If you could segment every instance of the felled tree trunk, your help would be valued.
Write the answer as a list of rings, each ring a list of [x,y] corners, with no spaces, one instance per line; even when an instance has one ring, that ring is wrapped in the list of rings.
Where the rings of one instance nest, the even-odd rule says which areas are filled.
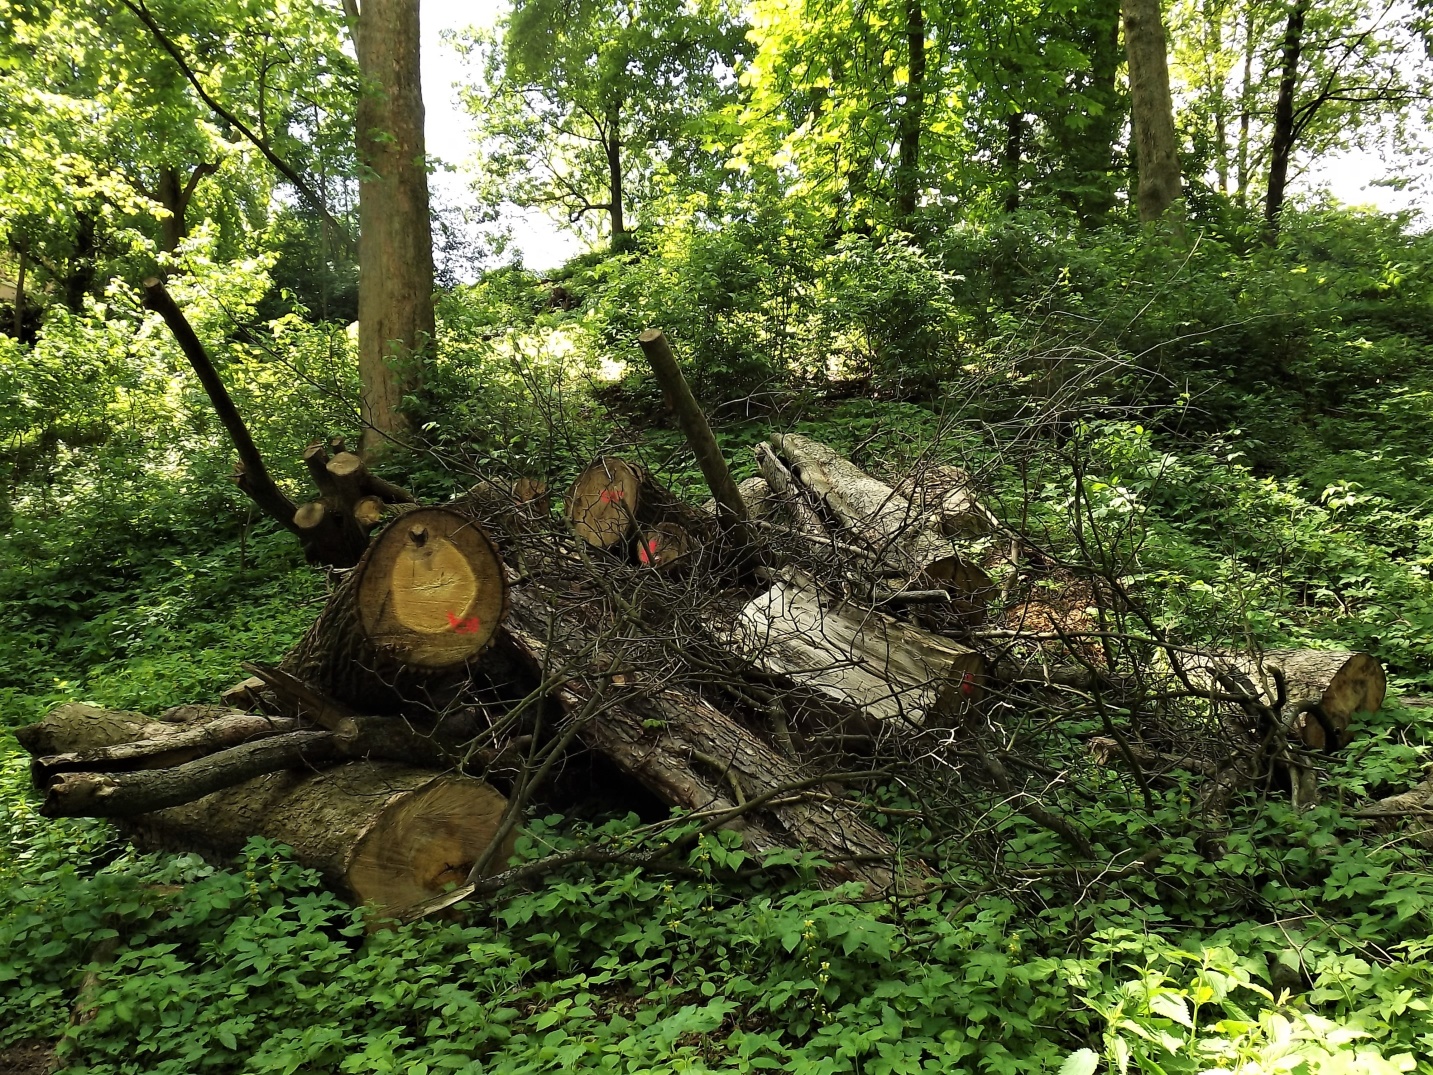
[[[848,806],[827,792],[814,801],[807,793],[821,790],[827,781],[785,758],[698,695],[681,686],[639,681],[616,687],[604,667],[601,642],[576,623],[563,621],[560,633],[551,631],[554,610],[527,590],[514,590],[504,632],[545,679],[561,670],[563,681],[553,694],[572,719],[578,719],[600,690],[613,692],[585,718],[578,737],[664,801],[708,819],[729,818],[755,853],[802,847],[827,857],[833,865],[826,875],[833,881],[858,880],[873,892],[916,891],[923,887],[927,874],[920,862],[902,862],[897,849]]]
[[[316,623],[283,662],[282,669],[325,695],[365,713],[395,712],[410,702],[441,709],[433,701],[451,680],[464,677],[467,663],[493,638],[503,615],[506,591],[502,563],[489,539],[472,520],[437,507],[411,511],[385,530],[335,592]]]
[[[19,733],[23,745],[35,752],[30,769],[35,787],[45,794],[40,813],[48,817],[77,816],[124,818],[181,804],[264,774],[292,768],[307,769],[345,761],[382,760],[447,771],[502,766],[506,753],[500,744],[477,742],[478,728],[460,712],[421,725],[399,718],[366,716],[331,711],[325,728],[305,727],[297,719],[237,712],[214,706],[180,706],[152,722],[141,715],[80,704],[62,706]]]
[[[916,514],[949,538],[979,538],[998,529],[999,521],[980,501],[973,481],[968,473],[958,466],[927,466],[902,480],[895,488],[897,493],[909,500]]]
[[[1363,652],[1283,649],[1268,650],[1256,656],[1237,654],[1213,654],[1207,659],[1194,662],[1192,682],[1198,687],[1204,687],[1217,694],[1232,693],[1231,688],[1250,693],[1264,705],[1274,706],[1278,692],[1275,671],[1283,677],[1286,697],[1282,714],[1285,725],[1304,745],[1316,750],[1333,751],[1345,745],[1347,732],[1355,712],[1375,712],[1382,706],[1386,691],[1386,675],[1375,657]]]
[[[317,773],[287,771],[265,775],[187,803],[137,818],[129,828],[143,843],[228,857],[240,851],[249,837],[258,835],[290,846],[300,863],[318,870],[327,885],[356,904],[373,904],[380,913],[393,913],[438,894],[449,884],[464,882],[473,864],[491,843],[507,805],[504,797],[479,780],[379,762],[355,762]],[[490,859],[493,870],[501,869],[512,852],[512,837]]]
[[[873,611],[853,606],[827,607],[811,588],[781,581],[748,603],[727,635],[738,657],[767,673],[782,676],[854,717],[873,735],[887,726],[898,732],[957,721],[981,696],[985,675],[983,656],[949,639],[919,629]]]
[[[877,480],[825,445],[798,435],[772,436],[771,442],[796,481],[804,488],[817,507],[872,551],[877,559],[919,587],[943,587],[959,595],[973,618],[980,618],[994,586],[979,566],[964,560],[949,540],[926,524],[908,500],[884,483]]]

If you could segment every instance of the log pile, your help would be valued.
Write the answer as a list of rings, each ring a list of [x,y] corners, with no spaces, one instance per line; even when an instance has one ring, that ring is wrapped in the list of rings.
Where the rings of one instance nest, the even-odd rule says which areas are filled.
[[[1147,639],[1163,656],[1130,673],[1100,632],[1047,616],[1036,631],[1022,626],[1040,585],[1069,569],[999,522],[968,473],[945,467],[883,481],[820,442],[787,433],[756,447],[757,479],[712,481],[720,496],[705,508],[681,500],[636,461],[605,455],[577,475],[557,516],[541,483],[486,480],[443,506],[417,507],[338,453],[314,449],[310,468],[323,494],[315,527],[337,526],[358,551],[312,628],[277,667],[252,666],[256,676],[225,696],[241,707],[187,706],[155,718],[69,705],[20,733],[49,816],[109,816],[142,843],[231,855],[252,834],[286,842],[339,892],[399,918],[448,902],[504,870],[525,811],[550,796],[557,776],[584,755],[605,765],[603,795],[677,808],[698,831],[737,828],[750,852],[814,851],[823,882],[859,882],[870,894],[921,892],[930,876],[919,856],[896,846],[861,793],[894,781],[923,795],[922,774],[943,773],[945,797],[984,795],[1054,833],[1078,857],[1089,843],[1052,802],[1080,773],[1023,751],[1019,724],[1072,698],[1123,716],[1081,747],[1090,768],[1124,768],[1144,787],[1175,766],[1205,774],[1221,809],[1233,793],[1272,777],[1292,786],[1301,803],[1314,797],[1319,756],[1346,746],[1353,716],[1382,704],[1384,673],[1366,653],[1193,651]],[[675,861],[693,838],[690,831],[647,861]],[[1178,703],[1188,718],[1176,728],[1152,718]]]

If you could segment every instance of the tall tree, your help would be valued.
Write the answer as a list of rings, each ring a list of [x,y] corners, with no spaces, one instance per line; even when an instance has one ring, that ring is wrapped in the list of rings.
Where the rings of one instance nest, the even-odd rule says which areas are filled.
[[[1140,219],[1147,222],[1160,220],[1181,195],[1181,176],[1169,76],[1167,43],[1159,0],[1121,0],[1127,56],[1138,175],[1137,201]]]
[[[420,72],[419,0],[362,0],[344,0],[352,27],[362,82],[357,109],[357,144],[360,169],[359,202],[359,368],[362,390],[363,448],[370,454],[380,453],[393,437],[411,428],[403,400],[420,387],[422,357],[434,338],[434,275]]]
[[[653,192],[654,176],[663,168],[674,175],[700,168],[694,148],[704,141],[700,123],[735,92],[734,68],[744,31],[721,0],[644,0],[615,5],[599,0],[518,0],[493,35],[471,34],[466,43],[468,53],[482,68],[482,84],[463,95],[484,134],[481,191],[491,202],[560,210],[575,224],[600,215],[613,248],[621,248],[629,241],[634,212]]]
[[[1299,79],[1299,65],[1306,17],[1310,5],[1309,0],[1295,0],[1289,10],[1283,42],[1277,98],[1275,102],[1269,173],[1264,210],[1266,238],[1271,242],[1277,237],[1279,217],[1284,203],[1289,164],[1295,136],[1295,100]]]
[[[900,104],[899,131],[899,163],[895,177],[896,211],[901,222],[908,226],[915,214],[920,193],[920,150],[925,107],[926,53],[926,24],[921,0],[905,0],[907,52],[907,73],[904,99]]]

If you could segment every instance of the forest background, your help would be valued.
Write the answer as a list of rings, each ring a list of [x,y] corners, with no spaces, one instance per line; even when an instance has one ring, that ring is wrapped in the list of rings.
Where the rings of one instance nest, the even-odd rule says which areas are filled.
[[[68,1071],[752,1071],[1433,1071],[1433,879],[1415,828],[1374,833],[1351,816],[1359,804],[1417,782],[1430,746],[1418,696],[1433,686],[1433,420],[1433,242],[1416,216],[1340,205],[1300,179],[1336,153],[1387,154],[1395,186],[1425,183],[1433,68],[1428,5],[1339,0],[999,4],[530,0],[456,42],[468,65],[479,167],[464,198],[434,201],[434,331],[409,342],[384,472],[437,501],[487,475],[544,475],[559,489],[594,455],[625,450],[696,500],[701,482],[632,343],[644,327],[664,326],[740,477],[752,472],[748,448],[773,430],[811,432],[886,473],[919,456],[963,464],[1004,519],[1036,522],[1052,543],[1109,550],[1161,629],[1184,641],[1360,647],[1385,662],[1396,690],[1358,729],[1358,749],[1329,760],[1326,804],[1297,814],[1276,796],[1249,798],[1208,856],[1187,785],[1061,804],[1110,859],[1104,874],[1072,874],[1050,834],[998,806],[979,820],[980,839],[937,839],[943,888],[924,902],[867,903],[814,885],[812,862],[734,882],[742,854],[724,842],[693,852],[697,881],[585,866],[470,908],[463,919],[374,932],[277,847],[256,840],[236,865],[131,851],[105,823],[41,820],[18,746],[0,739],[0,1047],[53,1042]],[[371,81],[351,43],[357,7],[233,0],[0,0],[0,212],[8,302],[0,350],[0,727],[14,729],[75,698],[146,711],[216,697],[252,658],[277,659],[317,614],[326,581],[230,481],[232,446],[139,284],[163,269],[282,484],[300,488],[304,444],[362,430],[357,227],[360,188],[386,138],[356,139]],[[510,256],[501,216],[513,205],[558,213],[590,250],[539,276]],[[531,819],[517,853],[528,857],[642,824],[618,805]],[[934,834],[903,829],[898,796],[885,802],[892,837],[925,846]]]

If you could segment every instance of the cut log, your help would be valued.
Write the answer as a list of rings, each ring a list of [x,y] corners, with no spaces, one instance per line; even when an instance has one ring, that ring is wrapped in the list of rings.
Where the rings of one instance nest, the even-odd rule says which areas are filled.
[[[576,480],[568,496],[567,515],[577,536],[590,547],[630,554],[637,563],[647,564],[642,557],[643,545],[638,539],[643,531],[663,531],[669,536],[658,543],[684,545],[687,553],[706,543],[714,534],[712,516],[676,497],[652,479],[643,467],[612,457],[604,457],[591,464]],[[683,536],[678,542],[674,536],[679,530]]]
[[[923,889],[929,874],[919,861],[905,860],[886,838],[862,819],[855,808],[823,793],[814,801],[802,793],[828,787],[825,780],[786,758],[689,689],[666,683],[634,682],[592,707],[595,693],[611,689],[610,667],[596,640],[567,622],[555,632],[551,621],[560,614],[527,589],[513,592],[511,613],[503,630],[536,670],[550,679],[559,668],[568,676],[554,694],[572,720],[590,710],[579,732],[579,739],[670,805],[713,819],[731,815],[732,826],[741,830],[746,845],[757,854],[801,846],[825,856],[834,865],[825,874],[832,881],[858,880],[872,892],[914,892]]]
[[[767,484],[771,501],[761,517],[789,526],[795,534],[830,543],[831,536],[815,511],[804,498],[799,484],[769,444],[761,443],[753,449],[761,475]]]
[[[985,658],[949,639],[897,621],[882,614],[853,606],[825,607],[812,588],[781,581],[745,606],[727,635],[737,656],[768,674],[780,676],[862,718],[873,733],[885,725],[914,729],[955,724],[979,700],[985,682]]]
[[[973,618],[979,618],[995,587],[982,568],[963,559],[949,540],[923,522],[908,500],[825,445],[793,433],[769,438],[796,480],[813,499],[815,505],[871,549],[876,556],[922,588],[941,586],[961,596]]]
[[[157,722],[144,726],[143,738],[37,755],[32,762],[31,773],[35,787],[47,788],[58,773],[73,771],[120,771],[173,766],[258,739],[282,735],[299,729],[294,719],[235,712],[212,719],[183,724]],[[52,730],[47,735],[51,744],[64,743],[67,747],[77,738],[94,740],[91,736],[67,737]]]
[[[1222,652],[1196,662],[1191,679],[1195,686],[1219,694],[1228,693],[1220,677],[1226,678],[1270,707],[1278,700],[1274,672],[1277,668],[1285,682],[1287,696],[1282,715],[1290,731],[1310,749],[1334,751],[1346,744],[1346,734],[1355,712],[1374,713],[1382,706],[1386,691],[1386,675],[1376,658],[1363,652],[1298,649],[1267,650],[1256,656]]]
[[[669,522],[640,528],[638,535],[638,561],[643,566],[661,570],[667,569],[682,561],[693,549],[695,543],[679,524]]]
[[[578,537],[590,546],[607,550],[625,541],[635,527],[646,474],[645,469],[614,457],[604,457],[595,461],[580,474],[572,486],[567,503],[567,515]]]
[[[135,741],[157,739],[183,733],[183,719],[168,720],[156,719],[137,712],[112,710],[86,703],[69,703],[52,710],[43,720],[18,729],[15,733],[17,740],[34,757],[98,749]]]
[[[411,511],[383,531],[335,592],[316,623],[283,662],[282,668],[323,694],[363,712],[392,712],[408,701],[422,701],[446,673],[458,672],[490,642],[503,616],[506,589],[502,564],[490,540],[474,521],[437,507]]]
[[[895,490],[910,501],[917,514],[931,522],[941,533],[954,538],[970,538],[983,536],[999,529],[999,520],[980,502],[973,480],[961,467],[934,465],[925,467],[898,483]]]
[[[241,850],[249,837],[258,835],[290,846],[301,863],[319,871],[326,884],[355,903],[373,905],[380,914],[392,914],[463,882],[480,855],[488,848],[506,809],[506,798],[479,780],[377,762],[355,762],[317,773],[282,772],[265,775],[190,802],[135,819],[129,828],[146,844],[230,856]],[[512,853],[512,838],[491,858],[491,871],[501,870]]]

